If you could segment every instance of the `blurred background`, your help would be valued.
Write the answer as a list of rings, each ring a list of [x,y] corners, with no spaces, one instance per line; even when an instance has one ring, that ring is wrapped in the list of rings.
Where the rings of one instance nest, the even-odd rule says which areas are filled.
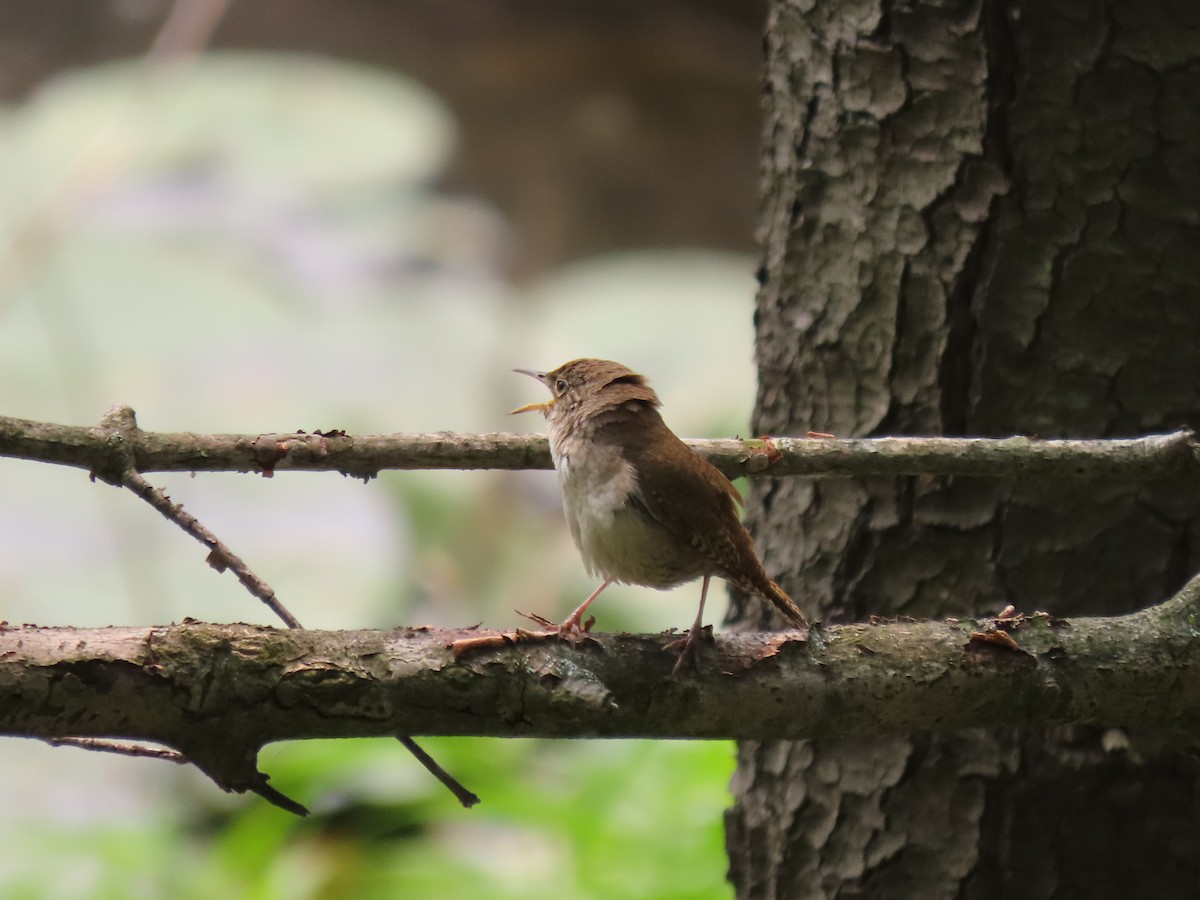
[[[694,0],[656,2],[273,0],[228,5],[201,0],[0,0],[0,415],[90,426],[114,403],[132,404],[145,430],[252,433],[341,428],[350,432],[543,430],[541,417],[506,418],[507,409],[542,398],[543,389],[511,368],[548,368],[580,355],[614,358],[648,375],[664,400],[666,421],[686,437],[744,434],[751,410],[761,6]],[[484,801],[468,813],[393,741],[310,742],[267,747],[259,761],[274,785],[314,810],[303,822],[254,798],[226,796],[196,773],[169,765],[0,738],[0,897],[291,897],[728,898],[721,820],[733,765],[730,743],[564,742],[426,739],[423,744]],[[517,626],[516,608],[561,618],[593,588],[566,533],[553,473],[390,472],[367,484],[327,474],[149,476],[243,556],[306,627],[352,629],[407,624]],[[203,549],[134,498],[69,469],[0,458],[0,620],[81,626],[159,624],[184,618],[277,624],[234,580],[205,566]],[[655,630],[689,624],[700,588],[609,590],[596,608],[599,630]]]

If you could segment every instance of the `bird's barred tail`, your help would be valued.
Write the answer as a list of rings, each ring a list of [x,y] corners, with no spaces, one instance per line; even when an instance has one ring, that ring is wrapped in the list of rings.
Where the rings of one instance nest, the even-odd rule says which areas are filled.
[[[795,626],[799,628],[807,628],[809,623],[797,605],[787,593],[764,573],[762,583],[753,586],[753,591],[766,599],[777,609]]]

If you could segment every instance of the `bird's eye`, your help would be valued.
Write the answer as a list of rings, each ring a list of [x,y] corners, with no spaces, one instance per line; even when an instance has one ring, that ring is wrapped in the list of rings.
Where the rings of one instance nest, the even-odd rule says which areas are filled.
[[[568,389],[568,382],[564,379],[560,378],[555,381],[554,388],[556,393],[561,395]]]

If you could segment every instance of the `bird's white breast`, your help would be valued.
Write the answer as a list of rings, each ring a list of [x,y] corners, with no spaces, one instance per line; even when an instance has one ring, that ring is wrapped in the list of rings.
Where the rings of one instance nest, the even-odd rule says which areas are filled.
[[[572,535],[588,573],[616,581],[658,587],[673,586],[704,575],[709,568],[699,556],[629,505],[630,495],[637,490],[636,470],[613,448],[581,448],[570,438],[560,442],[552,442],[552,453],[562,489],[564,510]]]

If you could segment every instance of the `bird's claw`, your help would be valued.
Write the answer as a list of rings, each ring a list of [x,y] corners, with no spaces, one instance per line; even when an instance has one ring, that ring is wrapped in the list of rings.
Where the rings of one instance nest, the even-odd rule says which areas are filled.
[[[548,630],[557,630],[559,626],[550,620],[536,613],[526,613],[516,610],[517,614],[530,620]]]
[[[670,652],[678,652],[678,657],[671,673],[672,678],[678,675],[687,667],[699,669],[699,650],[701,641],[706,637],[711,640],[712,634],[711,625],[699,629],[693,626],[683,636],[672,641],[665,645],[664,649]]]
[[[561,639],[573,642],[577,642],[590,635],[591,630],[595,622],[595,616],[590,616],[581,624],[575,617],[570,617],[561,623],[556,623],[536,613],[524,613],[517,610],[518,614],[529,619],[539,625],[547,631],[555,633]]]

